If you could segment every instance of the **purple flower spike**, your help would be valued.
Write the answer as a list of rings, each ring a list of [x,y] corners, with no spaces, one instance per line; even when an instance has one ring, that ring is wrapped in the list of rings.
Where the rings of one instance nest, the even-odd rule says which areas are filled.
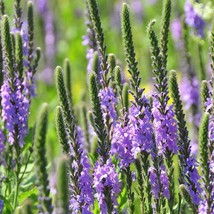
[[[168,199],[170,199],[169,185],[169,181],[166,170],[165,166],[163,166],[161,167],[160,180],[162,188],[162,192],[163,196],[164,196]]]
[[[196,161],[193,157],[191,157],[187,159],[187,164],[184,170],[184,172],[189,179],[187,186],[188,186],[188,190],[194,204],[198,206],[200,204],[201,200],[201,196],[202,188],[201,188],[199,180],[200,180],[200,177],[198,173]]]
[[[101,107],[103,112],[104,120],[105,124],[106,122],[107,115],[109,115],[113,122],[114,123],[116,122],[117,118],[117,114],[115,108],[115,107],[117,103],[117,99],[116,101],[115,94],[113,92],[112,88],[109,87],[101,90],[100,89],[99,96],[101,99]]]
[[[105,189],[110,189],[111,193],[111,202],[113,203],[114,209],[113,213],[117,213],[116,209],[117,205],[117,197],[120,191],[120,185],[118,177],[118,175],[114,166],[111,161],[112,160],[108,160],[105,165],[100,165],[100,163],[98,161],[95,166],[94,177],[94,183],[93,187],[95,188],[97,193],[96,193],[95,197],[96,197],[99,203],[100,207],[100,213],[103,214],[107,214],[107,206],[104,193]]]
[[[25,94],[26,92],[25,88],[22,84],[18,78],[16,78],[15,83],[14,82],[16,91],[12,91],[11,86],[10,88],[8,80],[5,80],[0,91],[2,99],[1,101],[2,109],[2,117],[3,119],[6,123],[6,127],[8,131],[8,141],[12,146],[16,140],[17,141],[18,141],[20,147],[22,147],[24,143],[24,139],[25,137],[28,133],[28,124],[29,106],[30,104],[28,99]]]
[[[111,154],[116,155],[120,158],[120,166],[123,168],[128,167],[137,158],[138,154],[142,151],[150,152],[152,149],[153,142],[152,137],[152,126],[150,122],[151,120],[151,113],[148,108],[145,108],[140,111],[140,108],[134,105],[129,109],[128,120],[128,121],[123,124],[117,123],[114,129],[113,137],[112,139],[112,143]]]
[[[130,164],[134,162],[134,158],[132,152],[133,149],[132,144],[132,140],[131,135],[132,137],[132,131],[129,126],[122,127],[120,123],[118,123],[115,128],[113,137],[112,142],[111,154],[117,154],[120,159],[120,166],[121,168],[125,168],[129,166]]]
[[[157,199],[159,198],[160,189],[158,181],[158,179],[156,171],[154,167],[150,167],[149,170],[149,176],[151,188],[152,193],[154,198]]]
[[[154,116],[154,123],[156,139],[158,150],[159,154],[161,155],[165,153],[166,149],[176,154],[178,151],[178,147],[176,143],[177,141],[177,124],[175,118],[174,120],[174,116],[173,105],[167,106],[166,107],[166,113],[165,115],[160,112],[160,107],[161,109],[160,103],[156,100],[154,101],[154,105],[152,111],[152,112]]]
[[[138,153],[143,150],[143,151],[150,152],[152,148],[153,141],[152,136],[152,127],[151,122],[152,116],[150,111],[148,107],[146,107],[141,110],[140,109],[140,108],[133,105],[129,110],[129,116],[128,116],[130,123],[131,128],[132,126],[133,134],[133,147],[132,152],[134,157],[136,158]]]
[[[150,167],[149,170],[149,177],[151,188],[152,193],[154,198],[157,199],[160,197],[160,193],[168,199],[170,198],[169,185],[169,180],[167,174],[166,169],[164,165],[162,165],[160,171],[160,184],[159,184],[157,172],[155,168],[154,167]],[[160,186],[161,184],[161,188]],[[161,191],[163,192],[160,192]]]
[[[78,214],[82,208],[81,213],[86,214],[92,214],[91,210],[90,209],[94,202],[94,200],[93,196],[94,192],[92,188],[92,178],[90,174],[91,170],[91,167],[89,163],[89,160],[84,150],[82,130],[78,126],[77,131],[78,135],[78,139],[77,143],[79,144],[79,152],[81,155],[80,163],[79,163],[82,167],[81,172],[79,172],[79,168],[78,163],[74,160],[72,163],[72,167],[74,170],[76,175],[80,174],[78,178],[78,187],[80,191],[80,195],[72,194],[71,193],[70,205],[70,209],[74,214]],[[71,191],[72,192],[73,188],[76,188],[71,179],[70,183]],[[72,147],[71,150],[71,154],[74,155],[74,152]]]
[[[185,20],[187,24],[191,27],[195,28],[197,32],[198,36],[202,37],[204,36],[204,32],[205,22],[196,12],[193,6],[189,0],[187,0],[185,5],[184,8],[186,15],[186,20]]]

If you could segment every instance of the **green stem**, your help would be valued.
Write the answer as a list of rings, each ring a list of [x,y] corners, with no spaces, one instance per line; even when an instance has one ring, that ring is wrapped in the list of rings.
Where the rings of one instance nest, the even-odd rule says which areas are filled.
[[[20,184],[25,174],[28,164],[29,163],[32,152],[32,149],[31,151],[28,158],[26,163],[25,166],[23,173],[19,180],[19,184]]]
[[[201,81],[204,80],[206,80],[206,72],[204,68],[204,64],[202,54],[202,46],[199,42],[198,47],[198,53],[199,59],[200,71],[200,75]]]
[[[18,177],[19,174],[17,173],[18,171],[17,169],[16,176],[16,182],[15,193],[13,205],[13,209],[15,210],[17,203],[18,196],[19,186],[19,177],[18,179],[19,175]]]

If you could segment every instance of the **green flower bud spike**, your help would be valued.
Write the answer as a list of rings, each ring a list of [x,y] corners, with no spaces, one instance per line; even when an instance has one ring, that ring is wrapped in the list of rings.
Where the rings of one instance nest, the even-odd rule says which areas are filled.
[[[46,145],[45,147],[46,142],[46,138],[48,119],[48,106],[45,102],[41,107],[38,116],[36,124],[35,132],[34,145],[34,156],[35,160],[36,176],[36,185],[38,186],[39,190],[39,202],[41,206],[41,212],[45,212],[52,213],[53,210],[52,201],[50,197],[49,181],[48,176],[47,168],[46,149]]]

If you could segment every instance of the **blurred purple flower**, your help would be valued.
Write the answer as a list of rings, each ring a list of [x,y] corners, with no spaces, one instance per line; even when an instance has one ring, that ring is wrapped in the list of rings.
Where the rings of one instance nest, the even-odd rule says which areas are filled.
[[[173,20],[171,24],[171,30],[173,39],[177,42],[180,38],[181,40],[182,32],[182,27],[181,22],[179,18],[177,18]]]
[[[56,51],[56,41],[55,28],[54,17],[50,7],[50,1],[48,0],[34,0],[36,7],[37,5],[37,10],[39,14],[39,18],[41,19],[43,28],[42,31],[44,35],[43,34],[45,49],[45,68],[40,76],[41,76],[44,81],[49,83],[52,81],[53,75],[53,68],[55,59]]]
[[[189,0],[187,0],[185,4],[184,9],[186,15],[186,19],[185,20],[187,24],[191,27],[196,29],[198,36],[202,37],[204,36],[204,32],[205,22],[196,12],[192,4]]]
[[[199,105],[200,103],[200,98],[199,93],[200,91],[199,86],[199,82],[196,76],[192,78],[191,81],[186,77],[183,78],[181,82],[180,92],[181,94],[182,99],[185,103],[185,109],[187,110],[193,105]]]
[[[193,124],[197,127],[199,127],[200,122],[201,114],[198,108],[199,108],[200,104],[200,87],[199,82],[196,76],[194,75],[191,79],[186,77],[186,76],[182,78],[180,90],[181,98],[183,101],[185,110],[189,111],[192,107],[192,112],[188,118],[189,122]]]
[[[2,200],[0,200],[0,213],[3,213],[4,205],[4,201]]]
[[[117,213],[116,206],[117,208],[117,197],[121,189],[120,188],[120,183],[118,177],[118,175],[114,166],[111,161],[112,160],[107,160],[106,164],[102,165],[101,166],[99,162],[97,162],[94,168],[94,179],[93,183],[94,183],[93,187],[94,187],[97,193],[96,192],[95,196],[97,199],[100,206],[100,213],[103,214],[107,214],[107,208],[105,192],[106,190],[110,190],[111,192],[110,191],[111,202],[113,203],[114,209],[113,213]]]

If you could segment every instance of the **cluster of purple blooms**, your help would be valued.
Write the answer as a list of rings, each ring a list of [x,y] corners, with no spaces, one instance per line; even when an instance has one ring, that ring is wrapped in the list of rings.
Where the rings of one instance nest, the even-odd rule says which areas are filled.
[[[109,159],[105,164],[101,164],[98,162],[96,163],[94,173],[93,187],[94,187],[97,193],[95,195],[99,203],[101,211],[102,214],[104,214],[108,213],[107,207],[107,203],[111,203],[108,201],[106,201],[106,196],[104,192],[106,190],[110,191],[111,198],[111,202],[114,206],[114,209],[112,213],[117,213],[116,209],[117,203],[117,197],[121,190],[121,188],[117,173],[115,167]]]
[[[166,151],[167,149],[172,152],[172,153],[177,154],[178,150],[178,147],[176,143],[178,138],[177,135],[177,123],[174,117],[175,115],[174,111],[173,110],[173,105],[171,105],[166,107],[166,114],[164,114],[160,111],[161,107],[159,102],[155,99],[153,106],[152,112],[154,117],[154,121],[155,133],[158,151],[159,155],[163,155]]]
[[[99,96],[101,100],[101,106],[103,113],[104,122],[107,123],[107,117],[109,113],[109,116],[112,120],[114,124],[117,119],[117,115],[115,107],[117,103],[117,101],[113,92],[112,88],[108,87],[104,89],[101,89],[99,92]]]
[[[161,194],[168,199],[170,198],[169,185],[169,181],[166,170],[165,166],[162,166],[160,170],[160,179],[158,179],[157,172],[157,171],[153,166],[149,168],[149,178],[151,186],[151,190],[153,195],[155,199],[157,199],[159,198]]]
[[[8,133],[8,137],[7,138],[8,142],[12,145],[17,142],[20,147],[23,147],[25,137],[28,133],[28,121],[30,102],[30,98],[35,95],[35,89],[33,73],[28,64],[27,58],[28,56],[28,37],[26,31],[21,28],[19,29],[11,30],[12,33],[16,32],[16,34],[19,33],[22,37],[23,44],[23,48],[24,60],[23,58],[24,72],[23,77],[21,77],[18,70],[14,70],[11,77],[8,70],[8,64],[4,59],[3,64],[3,69],[4,79],[3,84],[0,91],[1,97],[1,103],[2,109],[1,113],[3,121],[5,122]]]
[[[140,107],[134,105],[129,109],[129,113],[123,123],[121,123],[118,121],[114,130],[112,141],[111,154],[119,156],[120,162],[120,167],[125,168],[129,166],[137,158],[139,153],[142,151],[151,152],[153,143],[152,136],[152,126],[150,122],[151,120],[151,113],[148,108],[140,109]]]
[[[12,89],[8,80],[4,80],[4,82],[1,89],[1,94],[2,100],[1,99],[2,110],[2,117],[6,124],[6,127],[8,131],[8,141],[12,146],[18,140],[20,147],[22,147],[24,143],[24,139],[28,132],[28,124],[29,106],[30,102],[28,96],[25,91],[22,90],[26,88],[27,87],[23,85],[17,77],[15,80],[14,86],[16,86]],[[18,128],[18,139],[16,139],[17,131]]]
[[[72,212],[78,214],[81,210],[81,212],[87,214],[91,214],[90,209],[94,202],[93,195],[92,182],[92,178],[90,174],[91,170],[90,162],[84,149],[84,139],[81,128],[77,126],[77,131],[78,135],[76,144],[77,143],[79,147],[78,153],[79,151],[80,155],[80,160],[75,160],[75,158],[73,157],[74,159],[72,162],[72,166],[70,166],[74,169],[74,173],[79,175],[78,178],[78,185],[79,191],[80,191],[78,195],[74,194],[73,191],[74,188],[77,188],[73,182],[73,180],[69,180],[71,181],[69,182],[71,195],[70,198],[70,204],[69,208]],[[73,148],[70,148],[70,155],[74,156],[74,154]],[[81,167],[81,172],[80,169],[80,165]]]

